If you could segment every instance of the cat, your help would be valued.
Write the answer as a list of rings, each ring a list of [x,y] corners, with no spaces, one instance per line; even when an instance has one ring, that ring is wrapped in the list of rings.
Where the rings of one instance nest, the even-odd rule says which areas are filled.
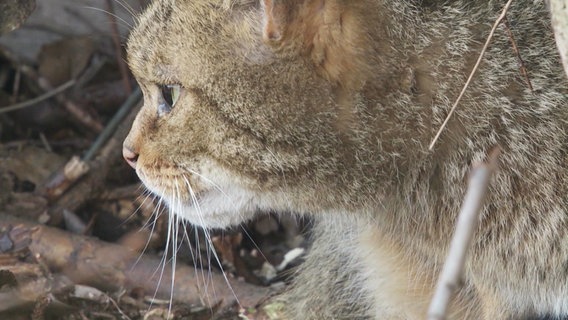
[[[424,319],[464,195],[471,165],[485,160],[491,148],[501,147],[500,165],[492,180],[464,272],[463,284],[451,304],[449,319],[513,319],[537,317],[568,317],[568,86],[556,49],[544,1],[517,0],[506,13],[511,37],[503,24],[498,28],[472,82],[433,150],[428,147],[460,92],[504,3],[496,1],[328,0],[154,0],[140,18],[127,43],[128,62],[144,94],[144,103],[124,144],[123,154],[148,189],[166,202],[176,215],[203,228],[225,228],[247,221],[260,211],[290,212],[310,216],[315,220],[315,241],[291,288],[276,300],[283,302],[282,319]],[[511,43],[514,38],[518,54]]]

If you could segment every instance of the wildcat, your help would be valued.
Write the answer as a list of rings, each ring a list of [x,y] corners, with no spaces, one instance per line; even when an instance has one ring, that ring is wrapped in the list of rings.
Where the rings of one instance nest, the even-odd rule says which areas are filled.
[[[484,160],[489,150],[498,145],[502,149],[500,168],[493,177],[464,272],[463,284],[451,305],[450,319],[513,319],[537,317],[568,317],[568,87],[555,46],[544,1],[517,0],[506,14],[519,54],[514,51],[504,25],[500,25],[473,81],[432,152],[427,148],[459,93],[503,4],[497,1],[275,0],[155,0],[140,18],[128,41],[128,62],[144,93],[144,104],[124,144],[123,154],[149,190],[164,200],[176,215],[204,228],[222,228],[238,224],[265,210],[311,215],[316,222],[314,244],[289,291],[280,298],[285,308],[282,319],[423,319],[453,231],[455,220],[465,193],[467,175],[472,164]],[[519,56],[527,74],[520,73]]]

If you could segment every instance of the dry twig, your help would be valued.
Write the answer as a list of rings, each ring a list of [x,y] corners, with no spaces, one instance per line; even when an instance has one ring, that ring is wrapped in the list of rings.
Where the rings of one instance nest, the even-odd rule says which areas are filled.
[[[83,175],[71,176],[63,171],[59,172],[46,184],[45,193],[49,199],[57,201],[51,209],[51,219],[50,223],[57,224],[61,221],[63,210],[75,210],[88,199],[98,195],[102,191],[106,175],[110,167],[109,163],[121,158],[121,145],[127,134],[137,112],[132,108],[140,101],[141,93],[138,88],[127,100],[107,125],[105,129],[82,158],[80,162],[87,164],[89,169],[86,179],[63,195],[63,193]],[[94,156],[98,153],[99,157],[93,160]]]
[[[507,18],[505,17],[503,20],[504,25],[510,39],[513,50],[518,58],[520,71],[522,76],[524,77],[527,84],[527,85],[532,92],[533,88],[525,66],[524,61],[521,56],[512,32],[509,26],[509,23]]]
[[[102,131],[103,127],[101,123],[90,115],[79,106],[67,98],[63,94],[59,93],[55,95],[57,102],[63,105],[73,118],[88,128],[96,132]],[[51,92],[55,90],[48,81],[48,80],[38,75],[37,72],[27,65],[23,65],[18,69],[31,79],[35,80],[37,84],[41,87],[41,89],[47,92]],[[93,77],[102,66],[104,62],[103,60],[96,60],[87,68],[80,77],[74,80],[74,84],[86,82],[88,79]]]
[[[81,107],[63,95],[59,94],[54,96],[58,102],[63,105],[66,110],[76,119],[88,128],[98,133],[103,130],[103,125],[97,119],[92,116]],[[53,88],[48,82],[46,78],[40,78],[38,82],[39,84],[44,90],[49,91],[53,90]]]
[[[75,85],[76,81],[75,79],[71,79],[58,87],[51,90],[42,95],[32,99],[19,103],[9,106],[3,107],[0,109],[0,113],[5,113],[13,111],[32,106],[43,101],[48,99],[61,93],[68,89],[74,85]]]
[[[461,281],[461,276],[465,262],[468,249],[471,245],[473,234],[476,229],[480,210],[482,206],[492,173],[494,172],[497,166],[497,161],[500,150],[497,148],[491,152],[487,163],[473,167],[470,176],[468,188],[462,207],[459,214],[454,235],[451,244],[447,258],[437,284],[436,290],[432,299],[428,312],[428,320],[441,320],[445,319],[448,306],[455,291],[459,288]]]
[[[439,137],[449,121],[462,97],[467,89],[473,78],[473,77],[478,69],[484,55],[489,45],[498,26],[505,17],[508,10],[513,1],[514,0],[509,0],[504,7],[500,15],[495,22],[491,30],[475,64],[469,76],[458,97],[452,106],[446,118],[440,127],[437,133],[433,139],[429,147],[429,150],[432,150]]]
[[[129,114],[134,106],[139,102],[142,97],[141,89],[137,87],[135,91],[130,95],[106,126],[105,128],[97,138],[89,150],[85,154],[83,157],[83,161],[90,161],[96,154],[103,145],[112,135],[116,131],[118,126],[122,123],[123,119]]]

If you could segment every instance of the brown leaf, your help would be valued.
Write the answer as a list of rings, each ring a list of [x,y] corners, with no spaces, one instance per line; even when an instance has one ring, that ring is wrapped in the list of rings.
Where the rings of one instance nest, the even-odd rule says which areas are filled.
[[[71,79],[76,78],[88,65],[92,55],[96,49],[92,39],[86,36],[80,37],[67,38],[43,46],[38,58],[39,62],[39,73],[42,77],[46,78],[51,86],[56,87]]]

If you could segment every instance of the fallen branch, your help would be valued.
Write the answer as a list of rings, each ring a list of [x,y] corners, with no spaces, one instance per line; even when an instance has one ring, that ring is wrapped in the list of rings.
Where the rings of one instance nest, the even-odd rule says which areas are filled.
[[[63,276],[47,277],[40,275],[41,271],[37,265],[31,264],[19,264],[10,269],[2,265],[2,272],[13,272],[19,280],[18,286],[0,291],[0,314],[6,312],[26,308],[30,309],[36,305],[43,299],[51,294],[60,292],[69,288],[69,280]],[[24,272],[29,269],[39,269],[33,274]],[[71,309],[68,305],[67,307]]]
[[[470,176],[468,188],[464,201],[457,220],[456,228],[447,257],[428,311],[428,320],[442,320],[446,318],[447,309],[454,292],[459,288],[461,281],[460,282],[468,250],[471,245],[473,234],[476,229],[480,211],[486,194],[491,176],[497,166],[497,161],[500,149],[496,148],[490,155],[487,163],[479,165],[473,167]]]
[[[169,263],[163,266],[163,261],[157,257],[139,253],[122,246],[103,242],[93,238],[69,233],[61,230],[18,219],[4,214],[0,214],[0,230],[9,230],[7,237],[16,241],[27,241],[30,252],[53,272],[57,272],[72,280],[74,283],[87,285],[104,290],[116,291],[123,288],[141,290],[146,296],[201,305],[206,304],[209,308],[221,304],[227,307],[234,305],[235,300],[234,291],[242,307],[254,307],[265,299],[270,293],[270,289],[256,286],[228,277],[232,290],[228,286],[224,276],[218,273],[211,272],[204,275],[193,268],[178,264],[175,269],[175,278],[172,282],[172,269]]]

